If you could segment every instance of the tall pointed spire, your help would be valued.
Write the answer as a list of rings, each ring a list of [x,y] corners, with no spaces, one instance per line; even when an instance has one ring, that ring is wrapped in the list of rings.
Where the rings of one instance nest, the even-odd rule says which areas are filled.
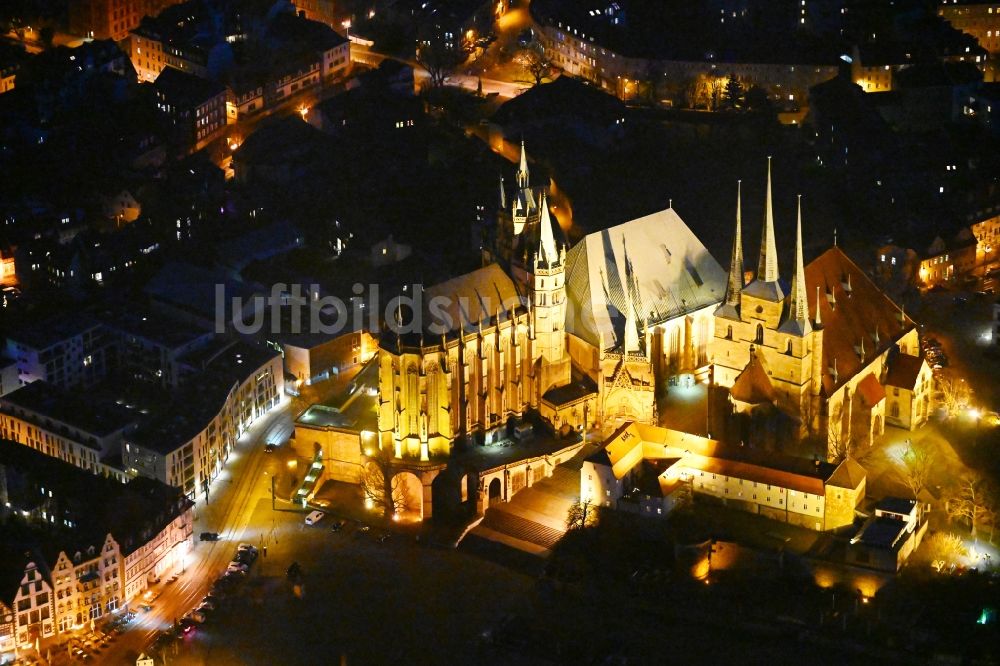
[[[810,327],[808,315],[808,307],[803,255],[801,195],[798,195],[797,230],[794,273],[792,280],[789,310],[789,319],[800,324],[803,332],[809,331]]]
[[[731,255],[731,263],[725,301],[726,305],[736,307],[740,306],[740,299],[744,283],[744,275],[741,221],[741,181],[737,180],[738,186],[735,233]]]
[[[543,192],[540,203],[541,211],[539,226],[539,246],[537,255],[538,261],[551,265],[558,262],[559,255],[554,236],[546,197]]]
[[[499,185],[499,205],[501,210],[506,210],[506,197],[504,180],[501,174]]]
[[[771,158],[769,155],[767,177],[765,219],[763,227],[758,268],[756,279],[763,282],[778,282],[779,275],[775,239],[772,200],[771,167]]]
[[[517,186],[522,189],[528,187],[529,181],[529,173],[525,145],[524,141],[522,139],[521,146],[519,168],[516,175]]]

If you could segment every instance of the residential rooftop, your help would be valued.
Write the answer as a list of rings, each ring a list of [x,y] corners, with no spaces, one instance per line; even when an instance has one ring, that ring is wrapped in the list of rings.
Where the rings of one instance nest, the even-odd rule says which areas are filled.
[[[912,512],[916,505],[916,500],[897,497],[886,497],[878,502],[875,507],[875,511],[883,511],[896,514],[904,515],[908,515]]]
[[[858,537],[859,541],[868,546],[887,549],[896,549],[902,545],[907,527],[907,523],[896,518],[886,517],[877,517],[866,523]]]
[[[25,347],[41,351],[88,331],[99,327],[100,323],[88,315],[78,312],[70,314],[65,314],[11,328],[7,334],[7,338]]]
[[[201,372],[193,373],[177,391],[169,404],[164,405],[160,412],[131,434],[128,441],[138,446],[166,455],[187,443],[205,429],[221,410],[231,391],[237,386],[248,379],[270,360],[279,355],[277,351],[255,346],[245,342],[220,339],[213,344],[188,354],[180,361]]]
[[[225,87],[219,84],[168,66],[163,69],[153,84],[169,104],[179,107],[185,107],[190,108],[202,105],[209,100],[225,93]]]
[[[127,335],[145,339],[163,347],[172,348],[182,347],[214,333],[209,330],[165,314],[140,307],[127,306],[102,313],[101,318],[105,325]]]
[[[0,515],[8,511],[27,512],[27,523],[0,522],[0,542],[21,551],[35,551],[43,555],[45,563],[54,564],[59,552],[64,551],[70,556],[91,546],[99,549],[108,533],[112,534],[126,555],[134,551],[192,505],[181,491],[155,480],[139,477],[126,484],[90,473],[24,446],[0,445],[0,474],[4,474],[10,506],[0,506]],[[45,521],[39,513],[44,510],[50,518]],[[0,568],[8,564],[0,556]]]
[[[125,407],[111,402],[99,402],[91,394],[74,390],[66,390],[42,380],[38,380],[0,397],[0,412],[20,417],[40,427],[59,433],[62,425],[77,429],[86,435],[102,438],[127,428],[136,422],[138,415]],[[98,450],[97,446],[87,441],[81,442]]]

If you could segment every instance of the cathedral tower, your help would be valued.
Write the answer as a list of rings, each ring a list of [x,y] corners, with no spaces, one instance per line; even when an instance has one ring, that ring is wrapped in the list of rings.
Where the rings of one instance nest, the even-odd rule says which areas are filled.
[[[565,266],[565,248],[558,248],[552,229],[552,224],[546,199],[543,193],[540,204],[539,242],[534,258],[532,273],[532,299],[535,336],[539,352],[548,362],[559,362],[565,357],[566,349],[565,331],[564,327],[566,311]]]
[[[545,195],[540,197],[539,242],[531,263],[530,294],[534,334],[533,345],[533,356],[538,362],[537,370],[539,398],[550,388],[568,384],[571,379],[571,365],[566,346],[565,320],[566,316],[566,295],[565,274],[566,254],[565,247],[558,247],[552,228],[552,223]]]
[[[777,329],[781,321],[785,297],[784,290],[780,282],[777,258],[772,201],[771,163],[769,156],[768,164],[765,211],[757,273],[754,279],[741,290],[740,316],[743,321],[752,323],[756,326],[754,336],[756,345],[765,344],[764,331]]]

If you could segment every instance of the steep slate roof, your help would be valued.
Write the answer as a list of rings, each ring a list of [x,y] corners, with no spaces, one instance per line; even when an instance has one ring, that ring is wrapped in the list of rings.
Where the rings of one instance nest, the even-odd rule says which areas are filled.
[[[675,211],[669,208],[587,236],[569,251],[567,258],[567,294],[570,304],[567,331],[595,345],[602,343],[605,348],[623,348],[625,323],[628,309],[633,308],[640,327],[654,325],[719,302],[725,295],[727,274]]]
[[[890,356],[885,384],[891,386],[913,390],[920,373],[926,362],[922,356],[912,356],[900,353]]]
[[[773,386],[758,354],[752,352],[750,360],[745,368],[737,377],[730,391],[733,398],[741,402],[752,404],[773,403],[776,397]]]
[[[816,320],[816,287],[820,288],[820,309],[823,331],[823,388],[826,395],[831,395],[849,379],[869,364],[877,356],[893,345],[906,333],[915,327],[913,320],[903,314],[898,306],[872,282],[860,268],[835,245],[811,262],[805,268],[810,319]],[[837,382],[829,371],[835,358],[837,363]],[[860,360],[857,348],[864,339],[864,359]],[[874,336],[878,331],[878,345]]]
[[[448,332],[455,331],[463,326],[467,329],[475,328],[480,321],[487,323],[500,312],[502,316],[521,305],[523,300],[514,283],[498,264],[493,264],[430,287],[423,292],[423,327],[425,331],[431,323],[445,328]]]

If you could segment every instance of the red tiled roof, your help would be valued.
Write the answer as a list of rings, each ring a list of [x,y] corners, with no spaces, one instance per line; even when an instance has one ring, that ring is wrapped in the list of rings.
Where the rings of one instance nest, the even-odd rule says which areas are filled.
[[[913,390],[916,384],[917,379],[925,363],[925,358],[918,356],[912,356],[904,354],[896,354],[890,358],[885,384],[891,386]]]
[[[823,342],[823,387],[826,395],[830,395],[915,326],[913,320],[902,314],[900,308],[879,289],[856,264],[847,257],[840,248],[834,246],[805,266],[810,318],[815,322],[817,302],[816,287],[820,288],[819,306],[824,333]],[[837,380],[826,370],[832,367],[836,358]],[[863,339],[864,360],[860,359],[858,349]],[[876,330],[879,342],[875,343]]]
[[[761,466],[751,463],[692,455],[684,458],[684,464],[706,472],[723,474],[727,476],[785,488],[817,495],[824,495],[824,481],[820,478],[814,477]]]
[[[875,405],[886,397],[885,389],[874,375],[873,373],[868,373],[859,383],[857,389],[861,394],[867,406],[871,407]]]

